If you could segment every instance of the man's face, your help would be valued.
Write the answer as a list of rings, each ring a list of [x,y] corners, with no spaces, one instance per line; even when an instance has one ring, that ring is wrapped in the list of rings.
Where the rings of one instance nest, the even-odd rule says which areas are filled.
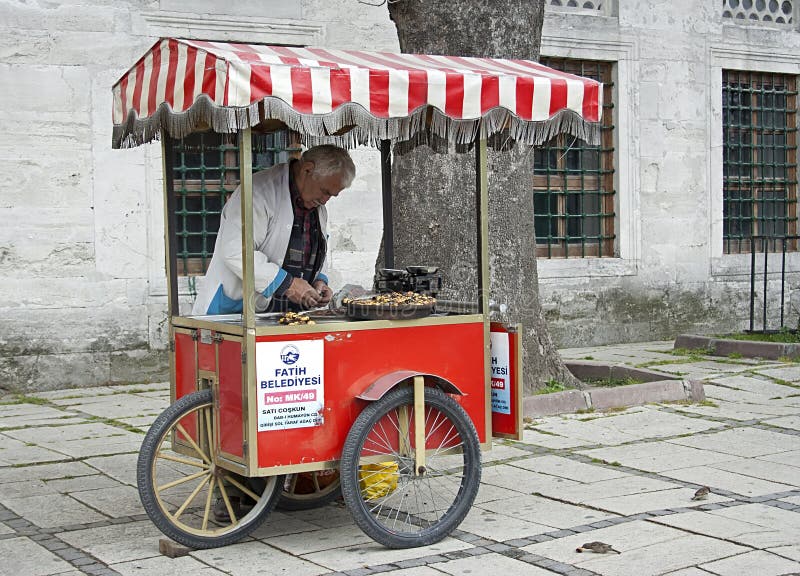
[[[318,206],[325,205],[330,198],[338,196],[344,187],[342,183],[342,177],[338,174],[334,174],[324,177],[320,177],[314,174],[314,162],[304,162],[300,168],[300,173],[296,183],[299,192],[305,208],[310,209]]]

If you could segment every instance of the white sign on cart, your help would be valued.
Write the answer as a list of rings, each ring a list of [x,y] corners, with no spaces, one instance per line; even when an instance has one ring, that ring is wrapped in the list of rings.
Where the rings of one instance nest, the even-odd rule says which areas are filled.
[[[256,363],[258,422],[258,431],[318,426],[323,423],[321,411],[324,406],[324,342],[320,340],[297,340],[299,341],[256,342]]]

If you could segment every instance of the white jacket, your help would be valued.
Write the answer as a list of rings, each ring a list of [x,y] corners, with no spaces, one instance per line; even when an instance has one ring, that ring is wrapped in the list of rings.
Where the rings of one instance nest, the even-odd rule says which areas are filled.
[[[258,313],[266,310],[273,294],[289,274],[281,268],[290,238],[294,217],[289,186],[289,163],[274,166],[253,175],[253,208],[255,308]],[[241,216],[240,187],[237,187],[223,208],[213,256],[194,303],[192,315],[207,315],[241,313],[243,303]],[[317,207],[321,234],[327,240],[327,212],[324,206]],[[321,271],[314,280],[321,279],[327,282],[327,258],[323,258]]]

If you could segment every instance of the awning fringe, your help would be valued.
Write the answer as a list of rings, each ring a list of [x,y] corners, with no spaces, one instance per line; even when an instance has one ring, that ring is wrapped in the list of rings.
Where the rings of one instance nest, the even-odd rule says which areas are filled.
[[[304,144],[308,146],[325,143],[330,143],[349,148],[364,145],[378,146],[381,140],[387,139],[395,143],[417,144],[442,141],[464,146],[474,141],[476,137],[487,138],[507,128],[510,137],[519,142],[531,145],[541,145],[560,133],[566,133],[596,146],[600,139],[600,124],[584,121],[578,114],[566,108],[545,121],[524,121],[507,109],[499,107],[489,110],[479,119],[459,120],[448,117],[438,109],[427,106],[420,107],[406,117],[387,119],[374,117],[358,104],[348,102],[327,115],[301,114],[280,99],[269,97],[245,107],[235,108],[217,106],[204,94],[199,96],[191,108],[182,113],[174,113],[165,102],[150,116],[140,120],[132,109],[123,124],[113,126],[112,148],[131,148],[159,138],[163,130],[173,138],[182,138],[196,131],[209,129],[219,133],[233,133],[249,127],[253,127],[268,119],[279,120],[292,130],[300,133]]]

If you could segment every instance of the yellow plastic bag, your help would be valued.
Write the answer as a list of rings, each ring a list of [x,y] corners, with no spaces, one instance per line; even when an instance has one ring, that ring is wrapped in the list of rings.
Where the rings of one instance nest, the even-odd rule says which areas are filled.
[[[397,487],[399,471],[398,464],[394,461],[387,461],[374,464],[368,464],[360,466],[359,475],[359,484],[363,498],[374,499],[385,497],[394,491]]]

